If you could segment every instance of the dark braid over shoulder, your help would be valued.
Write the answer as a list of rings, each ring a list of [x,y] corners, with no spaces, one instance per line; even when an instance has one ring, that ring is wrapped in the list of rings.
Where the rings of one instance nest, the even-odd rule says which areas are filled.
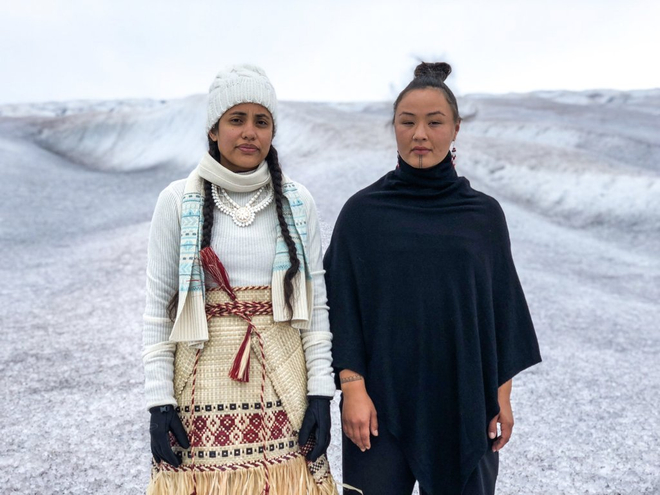
[[[292,312],[291,298],[293,297],[293,286],[292,279],[298,271],[300,267],[300,262],[298,258],[295,244],[290,234],[288,226],[284,217],[283,208],[284,195],[282,190],[283,176],[281,168],[279,164],[278,154],[275,148],[271,145],[269,152],[266,158],[272,181],[277,214],[279,223],[284,240],[288,248],[289,256],[291,265],[285,274],[284,289],[287,307],[290,313]]]
[[[212,183],[203,178],[204,185],[203,186],[205,195],[203,205],[203,229],[202,238],[200,246],[200,250],[210,245],[212,230],[214,222],[214,202],[212,196]]]

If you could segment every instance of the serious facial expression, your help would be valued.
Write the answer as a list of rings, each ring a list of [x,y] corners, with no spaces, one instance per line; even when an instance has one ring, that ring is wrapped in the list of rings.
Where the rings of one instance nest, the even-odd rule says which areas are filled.
[[[230,108],[224,113],[219,120],[217,132],[212,129],[209,133],[210,138],[217,143],[221,158],[221,164],[233,172],[241,172],[251,170],[257,167],[266,157],[270,148],[273,136],[273,120],[271,114],[264,106],[253,103],[243,103]]]
[[[401,100],[396,110],[394,125],[398,151],[404,161],[414,167],[427,168],[434,166],[444,159],[460,128],[460,123],[455,122],[453,112],[442,91],[434,88],[426,88],[409,91]]]

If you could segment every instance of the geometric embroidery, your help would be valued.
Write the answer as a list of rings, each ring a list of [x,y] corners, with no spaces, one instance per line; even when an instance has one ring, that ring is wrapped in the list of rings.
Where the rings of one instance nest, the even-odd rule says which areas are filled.
[[[282,407],[281,400],[266,402],[265,412],[261,412],[259,403],[203,404],[195,407],[194,415],[190,413],[190,407],[177,408],[185,430],[195,437],[189,439],[194,449],[194,454],[197,462],[213,463],[221,460],[230,462],[235,459],[243,461],[247,458],[258,458],[263,455],[264,443],[261,438],[262,416],[265,420],[267,437],[265,444],[268,453],[278,456],[298,451],[296,431],[294,432],[286,412]],[[182,449],[171,435],[171,445],[177,456],[192,459],[193,451]]]
[[[198,413],[194,416],[194,434],[201,439],[201,445],[210,446],[223,446],[231,444],[235,445],[255,443],[260,441],[260,432],[262,417],[262,412],[244,414],[241,409],[241,414],[224,413],[209,415]],[[283,409],[266,409],[265,416],[268,436],[266,440],[279,440],[292,434],[292,429],[286,413]],[[190,415],[182,414],[182,421],[186,431],[191,431]]]

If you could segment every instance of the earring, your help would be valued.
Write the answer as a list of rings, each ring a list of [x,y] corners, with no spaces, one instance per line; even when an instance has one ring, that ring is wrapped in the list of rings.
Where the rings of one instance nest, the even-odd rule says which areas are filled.
[[[454,168],[456,165],[456,151],[455,142],[456,141],[452,142],[452,147],[451,154],[452,156],[451,161]]]

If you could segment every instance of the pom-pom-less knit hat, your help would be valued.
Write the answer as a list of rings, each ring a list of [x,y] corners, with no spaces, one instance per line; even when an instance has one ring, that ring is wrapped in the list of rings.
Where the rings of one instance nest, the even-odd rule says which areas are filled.
[[[277,117],[277,101],[275,91],[264,70],[257,66],[248,64],[230,66],[221,70],[216,76],[210,87],[209,92],[207,110],[207,122],[206,129],[207,133],[227,110],[236,105],[243,103],[256,103],[262,105],[270,111],[275,129]]]

